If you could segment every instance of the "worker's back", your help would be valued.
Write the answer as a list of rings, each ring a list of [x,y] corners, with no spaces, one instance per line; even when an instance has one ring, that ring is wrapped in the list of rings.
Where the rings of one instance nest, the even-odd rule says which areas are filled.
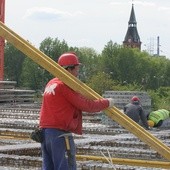
[[[140,107],[139,103],[131,103],[127,104],[124,108],[124,113],[133,120],[138,123],[139,123],[140,117],[140,115],[142,111],[141,105]]]
[[[146,117],[143,109],[140,103],[140,99],[136,96],[133,96],[131,99],[131,103],[127,104],[124,108],[124,113],[134,121],[137,123],[141,122],[140,121],[140,119],[142,123],[145,127],[147,129],[149,128],[148,125]]]

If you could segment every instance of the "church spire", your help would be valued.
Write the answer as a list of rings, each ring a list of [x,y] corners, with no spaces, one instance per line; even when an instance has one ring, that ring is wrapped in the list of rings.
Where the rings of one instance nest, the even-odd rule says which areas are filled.
[[[137,29],[137,23],[135,15],[134,6],[134,4],[132,4],[132,7],[130,17],[128,24],[128,28],[125,38],[123,42],[123,45],[126,47],[137,48],[141,49],[141,43],[139,35]]]
[[[132,4],[132,6],[130,18],[128,24],[130,26],[136,26],[137,23],[136,20],[134,9],[134,4]]]

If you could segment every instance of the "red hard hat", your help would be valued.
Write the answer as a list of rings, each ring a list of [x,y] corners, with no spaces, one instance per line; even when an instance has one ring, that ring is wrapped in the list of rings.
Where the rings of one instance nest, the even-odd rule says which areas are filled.
[[[58,64],[63,67],[66,67],[78,65],[80,64],[78,58],[75,53],[69,52],[70,53],[65,53],[60,56],[58,60]]]
[[[139,103],[140,99],[136,96],[133,96],[131,99],[132,102],[138,101]]]

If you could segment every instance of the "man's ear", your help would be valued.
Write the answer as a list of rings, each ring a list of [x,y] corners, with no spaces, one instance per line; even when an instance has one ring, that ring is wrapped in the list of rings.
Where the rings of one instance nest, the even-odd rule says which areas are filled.
[[[72,69],[68,67],[67,70],[68,71],[70,72],[71,70]]]

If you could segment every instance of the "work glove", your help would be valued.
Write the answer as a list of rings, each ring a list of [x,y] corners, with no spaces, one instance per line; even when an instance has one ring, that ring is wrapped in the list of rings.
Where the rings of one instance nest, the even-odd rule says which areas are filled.
[[[109,108],[113,107],[115,103],[113,98],[107,98],[107,99],[109,102]]]

